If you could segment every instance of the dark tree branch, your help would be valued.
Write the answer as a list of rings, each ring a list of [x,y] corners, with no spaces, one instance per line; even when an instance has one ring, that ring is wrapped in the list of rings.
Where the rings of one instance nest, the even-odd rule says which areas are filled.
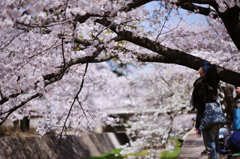
[[[64,50],[64,38],[62,36],[62,52],[63,60],[64,68],[66,64]]]
[[[181,65],[197,70],[201,67],[201,62],[202,64],[203,59],[199,58],[181,51],[169,48],[164,46],[159,43],[153,41],[147,38],[134,36],[133,33],[126,31],[120,32],[121,36],[125,37],[125,40],[146,48],[162,55],[168,58],[169,59],[174,59],[174,62],[177,64]],[[218,68],[220,79],[221,80],[227,83],[229,83],[235,85],[240,85],[240,74],[236,72],[218,66]]]
[[[69,19],[67,20],[65,20],[56,22],[52,22],[49,24],[27,24],[17,21],[16,22],[17,25],[21,25],[29,28],[44,28],[51,27],[57,25],[59,25],[67,23],[71,23],[72,22],[72,18],[71,20]]]
[[[68,69],[72,66],[78,64],[90,63],[92,61],[99,55],[104,48],[104,46],[101,46],[96,49],[91,56],[82,57],[82,58],[73,59],[67,62],[66,63],[65,67],[61,67],[56,73],[48,74],[49,75],[44,75],[43,77],[45,81],[46,86],[47,85],[54,82],[59,80],[58,77],[62,76],[65,72]],[[122,40],[122,37],[120,36],[118,36],[116,37],[109,41],[115,40],[113,41],[118,41]]]
[[[99,59],[95,59],[90,62],[91,63],[98,63],[111,60],[112,59],[118,57],[118,55],[116,54],[110,54],[112,55]]]
[[[24,32],[20,32],[20,33],[10,39],[9,42],[5,43],[2,43],[0,47],[0,49],[1,51],[7,47],[19,36]]]
[[[158,54],[145,54],[135,53],[135,54],[139,60],[147,62],[156,62],[173,63],[181,65],[197,70],[201,65],[203,59],[193,56],[182,51],[172,49],[164,46],[147,38],[135,36],[132,32],[123,30],[119,32],[117,30],[118,25],[115,24],[108,20],[107,19],[108,15],[107,14],[101,19],[95,21],[109,28],[113,31],[119,35],[114,39],[115,41],[124,40],[131,42],[135,44],[153,51]],[[228,8],[226,12],[222,13],[218,13],[219,16],[223,21],[228,32],[236,46],[240,51],[240,25],[239,14],[240,10],[237,6],[232,8]],[[80,64],[93,62],[97,62],[96,57],[100,54],[104,47],[99,47],[93,54],[92,56],[85,57],[71,60],[65,63],[65,66],[63,66],[55,73],[49,74],[44,76],[44,80],[45,86],[61,79],[65,72],[72,66],[76,64]],[[211,11],[216,12],[218,8],[217,4],[212,0],[209,1],[205,0],[180,0],[176,5],[180,6],[184,9],[194,12],[194,10],[199,9],[199,14],[208,15]],[[228,70],[218,66],[219,75],[221,80],[234,85],[240,85],[240,74],[230,70]],[[129,3],[121,8],[119,11],[129,11],[153,0],[136,0],[131,3]],[[72,23],[72,18],[71,20],[32,25],[29,25],[18,22],[17,23],[26,27],[48,27],[61,24],[68,23]],[[76,17],[73,21],[77,21],[81,23],[85,22],[89,17],[99,17],[99,15],[87,14],[83,16],[76,15]],[[195,5],[192,3],[205,4],[209,4],[215,8],[215,10],[211,10],[210,8],[206,8]],[[6,102],[10,98],[2,98],[1,102]],[[16,108],[17,109],[23,105],[12,108],[10,111]],[[117,55],[113,55],[108,58],[111,59]],[[78,40],[80,39],[76,39],[75,42],[83,42]],[[13,97],[19,96],[18,95],[10,95]],[[116,16],[116,13],[112,15]],[[217,14],[214,15],[217,16]]]
[[[9,116],[10,115],[19,108],[21,107],[31,100],[36,98],[40,96],[42,94],[37,93],[31,96],[25,100],[21,102],[21,103],[16,106],[12,108],[6,112],[4,112],[8,114],[2,118],[4,119],[1,119],[0,123],[0,127],[2,125]]]
[[[193,4],[188,2],[182,2],[178,3],[175,3],[176,5],[184,9],[189,11],[194,12],[197,10],[199,11],[195,13],[201,14],[207,16],[209,16],[211,12],[216,14],[213,14],[213,18],[216,18],[218,16],[215,11],[216,10],[209,9],[211,8],[206,8],[199,6]]]
[[[204,4],[214,5],[217,3],[213,0],[178,0],[178,3],[191,3]]]
[[[239,51],[240,49],[240,21],[239,17],[240,9],[238,6],[235,6],[231,8],[228,7],[226,11],[221,13],[221,12],[218,11],[218,5],[215,1],[211,0],[180,0],[176,3],[174,3],[178,6],[181,6],[182,8],[192,12],[197,9],[199,9],[199,11],[198,13],[203,15],[208,16],[210,12],[216,13],[214,15],[213,13],[213,18],[220,17],[224,24],[232,40],[238,49]],[[214,8],[216,10],[211,10],[210,8],[206,8],[194,5],[193,3],[202,4],[208,4]]]
[[[117,26],[116,24],[112,24],[110,28],[111,30],[115,32],[121,37],[125,40],[133,43],[140,46],[148,49],[162,55],[167,58],[170,59],[174,59],[175,63],[181,65],[197,70],[201,67],[201,62],[202,64],[203,59],[194,56],[182,51],[169,48],[164,46],[157,42],[155,42],[147,38],[143,37],[139,37],[133,34],[132,32],[125,30],[118,32],[116,31]],[[236,72],[218,66],[219,76],[221,81],[235,85],[240,85],[240,74]],[[97,20],[98,23],[105,24],[112,23],[109,21],[105,18],[106,19]]]
[[[238,49],[239,51],[240,49],[240,18],[239,20],[240,8],[237,6],[236,6],[232,8],[228,8],[225,12],[221,13],[219,13],[219,15],[223,22],[232,40]]]
[[[139,7],[152,1],[158,1],[156,0],[135,0],[131,3],[129,3],[121,8],[119,11],[125,11],[126,12],[131,11],[131,10]],[[116,14],[115,15],[116,17]]]
[[[136,55],[138,60],[142,62],[152,62],[167,63],[172,63],[176,64],[177,62],[176,60],[168,58],[159,54],[150,54],[144,53],[146,54],[133,52],[134,55]]]
[[[87,22],[85,21],[91,17],[103,17],[97,14],[93,14],[87,13],[86,14],[81,16],[79,15],[74,15],[77,17],[74,19],[70,19],[59,21],[47,22],[40,24],[27,24],[17,21],[16,20],[16,24],[21,25],[27,27],[34,28],[39,27],[44,28],[53,26],[58,25],[64,24],[67,23],[72,23],[73,21],[77,21],[81,23]],[[131,11],[131,10],[141,6],[154,0],[136,0],[131,3],[129,3],[118,10],[120,11],[124,11],[126,12]],[[107,13],[106,11],[103,16],[104,17],[108,17],[109,15],[108,11]],[[117,16],[117,12],[115,12],[111,17]],[[67,2],[66,4],[68,4]],[[59,7],[61,7],[60,5]]]
[[[131,50],[129,50],[125,48],[119,48],[117,47],[113,50],[117,50],[116,51],[119,49],[120,49],[125,52],[130,52],[137,57],[135,58],[142,62],[153,62],[166,63],[170,63],[177,64],[177,61],[173,59],[168,58],[159,54],[152,53],[152,54],[147,53],[143,53],[135,52]],[[112,54],[106,57],[99,59],[95,59],[89,63],[98,63],[110,60],[114,58],[117,58],[118,56],[117,52],[116,54]]]
[[[88,46],[92,45],[93,41],[91,39],[91,41],[83,39],[81,39],[78,37],[77,36],[74,40],[75,43],[81,44],[87,46]]]
[[[84,115],[88,122],[89,124],[89,121],[86,114],[84,108],[83,110],[82,104],[79,99],[78,97],[77,100],[82,111]]]
[[[57,149],[63,133],[64,129],[66,129],[66,124],[69,117],[71,113],[73,107],[76,100],[78,100],[78,96],[82,90],[84,84],[85,76],[87,72],[88,67],[88,63],[86,63],[84,74],[82,78],[82,81],[79,89],[76,95],[75,96],[73,101],[68,112],[66,119],[65,119],[63,127],[60,134],[60,138],[59,138],[53,154],[51,158],[53,157],[56,152]]]
[[[60,137],[62,137],[62,132],[63,134],[64,127],[66,127],[66,123],[71,113],[73,107],[76,100],[78,100],[78,96],[81,92],[84,84],[85,78],[85,76],[87,72],[88,67],[88,63],[86,63],[85,70],[83,75],[81,84],[79,90],[76,95],[75,94],[74,100],[71,105],[66,118],[64,122],[64,125],[62,130],[60,134]]]
[[[10,96],[6,97],[1,94],[2,99],[0,101],[0,105],[1,105],[8,101],[10,98],[14,98],[23,93],[22,89],[21,92],[12,94]]]
[[[65,66],[61,66],[61,68],[55,73],[48,74],[43,76],[44,80],[45,87],[50,84],[57,81],[61,80],[64,75],[65,72],[72,66],[78,64],[90,63],[91,62],[99,55],[104,48],[103,45],[102,47],[98,47],[95,52],[94,52],[92,56],[89,56],[81,58],[73,59],[65,63]],[[21,90],[21,92],[12,94],[7,97],[6,97],[2,95],[2,99],[0,101],[0,105],[4,104],[6,102],[11,98],[14,98],[20,95],[21,94],[26,93]],[[114,38],[111,40],[117,41],[121,40],[122,37],[118,37],[120,36]],[[90,44],[89,41],[88,43]],[[87,42],[86,40],[85,42]]]

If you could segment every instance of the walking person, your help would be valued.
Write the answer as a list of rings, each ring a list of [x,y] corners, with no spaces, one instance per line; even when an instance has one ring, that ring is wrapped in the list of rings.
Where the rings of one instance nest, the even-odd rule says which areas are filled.
[[[194,90],[193,90],[191,102],[194,107],[194,109],[196,108],[197,110],[196,123],[195,127],[198,132],[201,122],[205,109],[206,104],[211,103],[218,103],[218,95],[219,82],[217,69],[215,64],[210,62],[204,61],[198,72],[200,76],[194,83]],[[208,158],[211,159],[219,159],[219,125],[215,125],[208,128],[202,129],[202,134],[205,147],[206,150],[208,154]]]

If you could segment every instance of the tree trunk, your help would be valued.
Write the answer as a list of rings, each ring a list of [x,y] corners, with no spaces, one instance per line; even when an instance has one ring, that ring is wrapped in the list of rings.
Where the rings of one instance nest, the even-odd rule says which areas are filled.
[[[224,104],[226,108],[225,107],[225,111],[227,114],[227,118],[230,123],[232,123],[234,119],[234,108],[237,108],[237,106],[236,102],[233,97],[233,90],[234,88],[228,85],[225,87],[223,87],[223,90],[225,95],[224,100]]]
[[[240,8],[237,6],[236,6],[232,8],[228,8],[226,12],[220,13],[219,14],[219,15],[223,22],[232,40],[238,49],[239,51],[240,49],[240,21],[239,16]]]

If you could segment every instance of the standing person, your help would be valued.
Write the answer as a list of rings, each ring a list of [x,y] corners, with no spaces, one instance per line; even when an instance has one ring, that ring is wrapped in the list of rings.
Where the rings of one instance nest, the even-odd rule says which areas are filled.
[[[203,61],[202,66],[198,71],[200,75],[200,76],[194,83],[194,90],[193,90],[191,102],[194,107],[194,110],[196,107],[197,111],[196,123],[195,127],[198,132],[199,130],[200,124],[205,108],[206,103],[217,103],[219,83],[218,75],[216,65],[213,63],[209,63],[211,62]],[[208,158],[211,159],[219,159],[219,125],[216,125],[212,127],[207,129],[202,129],[202,134],[205,147],[208,154]]]

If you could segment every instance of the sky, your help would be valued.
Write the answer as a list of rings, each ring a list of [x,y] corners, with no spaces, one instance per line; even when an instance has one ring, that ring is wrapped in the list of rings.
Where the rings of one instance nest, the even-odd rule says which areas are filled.
[[[196,23],[200,22],[205,23],[206,21],[205,17],[202,15],[193,13],[189,15],[187,15],[188,12],[187,11],[183,9],[179,9],[180,13],[180,16],[172,16],[172,19],[170,19],[171,24],[172,22],[175,23],[173,22],[177,23],[179,22],[179,18],[182,17],[184,21],[185,20],[187,23],[191,24],[192,23]],[[158,1],[155,1],[148,3],[144,6],[151,11],[152,11],[157,7],[158,7],[159,2]]]

